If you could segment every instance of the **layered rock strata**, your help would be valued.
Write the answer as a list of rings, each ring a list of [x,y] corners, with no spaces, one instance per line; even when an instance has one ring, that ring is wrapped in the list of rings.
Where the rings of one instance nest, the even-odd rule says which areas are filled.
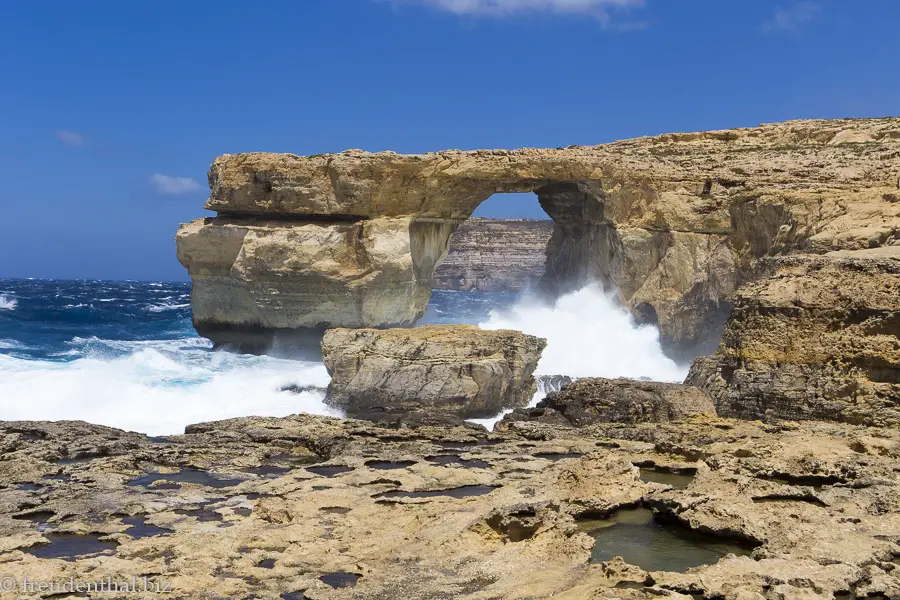
[[[900,119],[794,121],[745,129],[655,136],[597,146],[541,150],[448,151],[419,155],[355,151],[315,156],[257,153],[220,156],[210,170],[211,195],[206,207],[220,216],[184,226],[178,236],[179,257],[192,277],[194,322],[200,332],[217,341],[240,340],[245,333],[262,336],[332,326],[353,327],[407,325],[421,317],[427,303],[434,269],[446,254],[449,237],[483,200],[498,192],[535,192],[556,227],[548,246],[543,289],[556,294],[597,279],[612,288],[641,321],[659,324],[663,341],[670,349],[688,352],[714,348],[736,287],[755,276],[757,261],[764,256],[860,249],[897,244],[900,225]]]
[[[811,422],[777,426],[697,415],[678,423],[600,424],[576,428],[529,422],[514,423],[502,436],[464,427],[399,428],[299,414],[288,418],[247,418],[190,426],[185,435],[157,439],[83,423],[0,422],[0,580],[82,582],[144,580],[168,587],[167,598],[363,599],[526,598],[652,600],[892,598],[900,597],[900,503],[898,499],[900,438],[897,430]],[[682,572],[661,569],[648,572],[621,559],[589,562],[595,540],[578,526],[583,517],[599,518],[641,504],[672,525],[742,542],[753,554],[724,556],[717,563]],[[696,473],[684,489],[650,481],[646,472]],[[8,597],[34,598],[62,595],[16,588]],[[110,592],[90,595],[116,598],[159,595]]]
[[[499,219],[472,218],[462,224],[450,237],[448,254],[434,272],[433,289],[465,291],[506,292],[536,289],[544,272],[547,246],[553,232],[553,222],[549,220]]]
[[[566,385],[559,391],[551,393],[533,408],[518,409],[503,418],[502,428],[514,421],[533,421],[580,427],[604,422],[627,423],[661,423],[679,420],[694,415],[716,416],[716,408],[711,397],[704,391],[696,387],[677,384],[623,379],[582,378]]]
[[[866,250],[832,252],[822,255],[797,255],[765,260],[762,269],[765,276],[741,288],[735,296],[735,307],[727,324],[720,349],[715,356],[696,360],[686,382],[704,388],[714,397],[720,414],[742,418],[821,419],[895,427],[900,425],[900,245]]]
[[[487,418],[507,409],[526,405],[535,394],[537,387],[533,374],[546,343],[543,339],[510,330],[489,331],[466,325],[436,325],[405,329],[334,329],[326,331],[322,343],[324,362],[332,378],[327,394],[326,401],[345,410],[351,416],[378,419],[389,418],[393,415],[408,421],[411,414],[448,415],[460,418]]]

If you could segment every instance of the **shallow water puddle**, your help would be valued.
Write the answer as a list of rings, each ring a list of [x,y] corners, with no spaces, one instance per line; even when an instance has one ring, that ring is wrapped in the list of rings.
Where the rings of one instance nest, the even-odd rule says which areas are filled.
[[[263,477],[277,477],[288,473],[293,469],[287,466],[267,465],[261,465],[263,466],[245,469],[244,472],[245,472]]]
[[[687,488],[695,476],[695,473],[686,471],[684,472],[674,472],[660,469],[648,468],[640,468],[640,475],[641,480],[648,483],[657,483],[671,486],[672,488],[681,490]]]
[[[208,509],[184,510],[180,509],[173,511],[177,514],[194,518],[199,522],[219,522],[223,521],[223,517],[219,512]]]
[[[344,572],[335,572],[324,575],[319,578],[322,582],[333,588],[351,588],[356,586],[357,582],[362,576],[357,574]]]
[[[317,456],[299,456],[291,454],[277,454],[268,457],[267,462],[257,467],[245,469],[245,472],[264,477],[275,477],[283,475],[291,471],[295,468],[314,464],[322,460]]]
[[[627,562],[648,571],[662,571],[683,572],[692,567],[713,564],[728,554],[748,555],[753,551],[744,546],[720,538],[704,535],[676,524],[668,524],[657,521],[650,510],[642,508],[618,511],[608,519],[583,521],[579,522],[579,528],[596,539],[590,562],[605,562],[619,555]]]
[[[132,526],[124,533],[135,539],[139,539],[170,534],[174,532],[173,530],[152,525],[146,522],[146,517],[142,516],[125,517],[122,522]]]
[[[494,486],[478,485],[470,485],[442,490],[406,491],[397,490],[386,492],[376,495],[376,498],[429,498],[446,496],[457,499],[488,494],[498,488]]]
[[[479,459],[463,459],[457,455],[439,455],[435,456],[430,456],[426,457],[426,461],[443,466],[460,466],[466,468],[478,468],[482,469],[491,467],[490,463]]]
[[[196,469],[183,469],[175,473],[164,473],[154,472],[128,482],[128,486],[149,486],[157,481],[164,481],[169,483],[153,486],[162,489],[179,489],[181,483],[191,483],[214,488],[223,488],[236,486],[244,482],[244,479],[232,478],[215,475],[207,471]]]
[[[96,554],[112,554],[118,545],[113,541],[101,540],[100,536],[94,535],[64,534],[45,534],[44,537],[48,539],[50,543],[37,545],[24,550],[28,553],[39,558],[55,558],[73,562],[79,557]]]
[[[87,463],[100,458],[107,456],[108,455],[104,455],[95,454],[93,455],[87,455],[72,457],[66,457],[56,461],[56,464],[63,465],[70,465]]]
[[[319,466],[307,467],[306,470],[311,473],[327,477],[331,477],[355,470],[353,468],[345,465],[323,465]]]
[[[12,519],[17,520],[28,520],[38,525],[42,525],[47,523],[49,519],[55,516],[55,512],[48,510],[36,510],[34,511],[22,513],[12,516]]]
[[[364,463],[366,467],[379,470],[394,470],[407,468],[416,464],[416,461],[390,461],[372,460]]]

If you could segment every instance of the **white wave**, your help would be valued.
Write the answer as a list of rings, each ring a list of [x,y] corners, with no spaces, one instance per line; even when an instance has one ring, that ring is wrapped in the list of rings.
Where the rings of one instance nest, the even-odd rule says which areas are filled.
[[[313,391],[296,394],[280,390],[287,385],[326,387],[330,380],[323,364],[208,351],[205,340],[191,338],[166,342],[119,342],[89,338],[79,343],[100,343],[120,350],[130,346],[130,353],[113,358],[105,358],[102,352],[87,351],[83,357],[67,362],[25,360],[0,355],[0,380],[3,390],[0,396],[0,420],[81,420],[154,435],[181,433],[187,424],[251,415],[266,416],[285,416],[302,412],[338,416],[337,412],[323,404],[324,393]]]
[[[536,375],[566,375],[574,377],[645,378],[656,381],[681,382],[686,375],[689,367],[678,365],[664,354],[660,345],[658,329],[649,325],[637,326],[630,314],[598,286],[592,285],[561,297],[552,305],[544,304],[532,298],[525,298],[505,312],[493,311],[487,321],[479,324],[482,329],[515,329],[547,339],[548,343],[536,370]]]
[[[660,345],[658,328],[648,325],[638,326],[626,309],[617,304],[611,294],[607,294],[595,284],[559,298],[554,304],[546,304],[532,297],[525,297],[506,311],[492,311],[488,320],[479,324],[482,329],[512,329],[545,338],[548,342],[534,375],[566,375],[574,378],[591,377],[645,379],[668,382],[681,382],[687,376],[688,366],[677,364],[664,354]],[[470,420],[490,429],[511,410],[489,419]],[[547,394],[539,389],[528,406],[534,406]]]
[[[16,299],[5,295],[0,295],[0,310],[14,310],[18,303]]]
[[[182,309],[190,307],[190,303],[175,304],[163,303],[164,304],[152,305],[152,304],[147,306],[147,311],[157,313],[162,312]]]

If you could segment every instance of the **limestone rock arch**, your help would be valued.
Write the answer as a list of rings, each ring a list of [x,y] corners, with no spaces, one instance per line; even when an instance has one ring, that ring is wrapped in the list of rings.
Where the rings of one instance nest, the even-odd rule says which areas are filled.
[[[898,243],[897,195],[900,161],[888,159],[900,152],[900,119],[797,121],[743,129],[649,137],[592,147],[477,151],[446,151],[421,155],[354,151],[318,156],[259,153],[224,155],[216,158],[209,172],[211,195],[205,207],[219,215],[183,225],[177,237],[179,259],[188,269],[193,282],[192,305],[195,325],[200,333],[221,344],[266,345],[274,338],[319,332],[326,327],[383,327],[412,325],[422,316],[430,296],[432,273],[444,256],[451,232],[493,193],[534,192],[556,226],[550,243],[542,288],[555,295],[597,280],[616,290],[621,300],[642,321],[656,322],[670,351],[694,354],[715,346],[736,286],[753,277],[759,258],[799,251],[814,253]]]

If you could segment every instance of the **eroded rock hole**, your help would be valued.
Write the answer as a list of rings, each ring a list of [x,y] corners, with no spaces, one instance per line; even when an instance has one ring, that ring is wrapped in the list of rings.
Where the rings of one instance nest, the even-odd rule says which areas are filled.
[[[48,534],[44,536],[49,542],[26,548],[26,552],[38,558],[53,558],[73,562],[80,557],[99,554],[112,554],[118,545],[115,541],[101,539],[101,536],[95,535],[67,534]]]
[[[460,499],[468,497],[485,495],[494,491],[499,486],[475,485],[470,485],[441,490],[408,491],[396,490],[380,493],[374,497],[381,499],[420,498],[450,497],[456,499]]]
[[[682,490],[687,488],[693,480],[696,474],[696,469],[684,469],[676,470],[653,466],[641,466],[640,471],[640,477],[642,481],[649,483],[657,483],[670,486],[675,489]]]
[[[322,582],[335,589],[344,588],[350,588],[355,587],[358,581],[363,576],[358,574],[345,572],[332,572],[319,577]]]
[[[652,512],[645,508],[619,510],[606,519],[579,520],[579,529],[595,538],[595,544],[591,556],[591,562],[605,562],[619,556],[629,563],[648,571],[662,571],[683,572],[692,567],[713,564],[728,554],[748,556],[752,553],[752,548],[726,539],[701,533],[680,525],[655,518]]]
[[[232,478],[197,469],[183,469],[174,473],[167,473],[153,472],[128,482],[128,486],[150,486],[158,481],[166,482],[153,487],[163,489],[178,489],[182,483],[190,483],[215,488],[223,488],[236,486],[243,483],[244,479]]]

